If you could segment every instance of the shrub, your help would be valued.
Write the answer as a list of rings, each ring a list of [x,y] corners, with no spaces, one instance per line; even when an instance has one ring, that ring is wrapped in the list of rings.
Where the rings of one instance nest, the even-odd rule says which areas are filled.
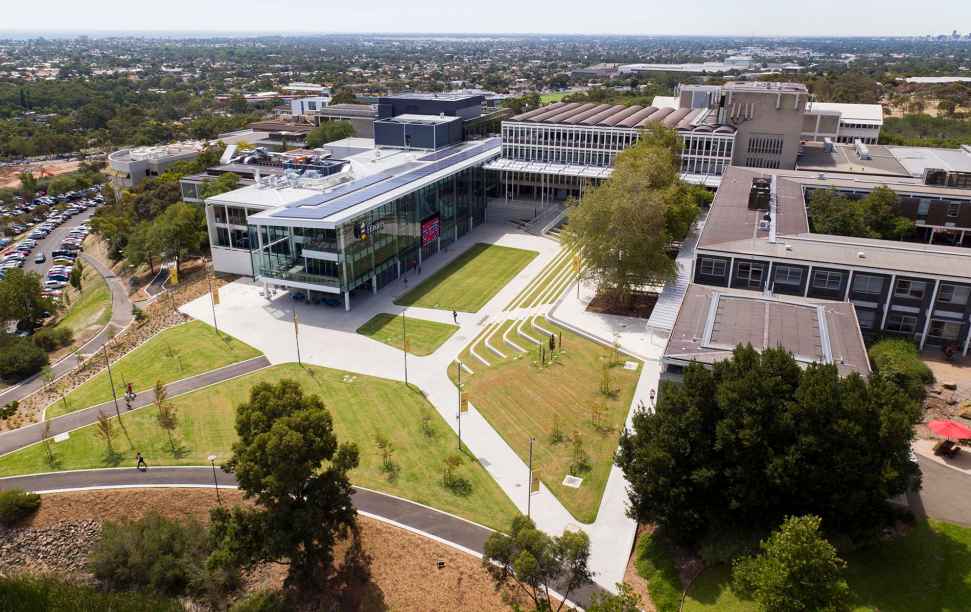
[[[48,362],[47,353],[36,345],[28,338],[13,336],[5,334],[0,334],[0,379],[15,382],[39,372]]]
[[[45,328],[40,330],[33,335],[32,339],[35,345],[47,352],[51,352],[63,347],[70,345],[73,341],[73,331],[67,328],[59,327],[57,328]]]
[[[19,522],[37,511],[41,503],[41,499],[39,495],[27,492],[21,489],[12,489],[4,491],[0,491],[0,524],[7,526],[11,526]]]
[[[279,591],[257,591],[242,598],[230,607],[230,612],[284,612],[289,609],[286,603],[285,597]]]
[[[106,522],[103,527],[101,538],[91,554],[89,564],[94,575],[107,587],[114,590],[142,589],[169,595],[180,595],[188,592],[212,594],[235,587],[236,576],[229,574],[218,576],[210,575],[206,569],[206,560],[209,553],[206,531],[198,522],[191,520],[181,524],[163,517],[153,512],[136,521]]]
[[[876,372],[892,381],[909,396],[918,400],[922,399],[925,394],[925,386],[934,382],[934,375],[928,366],[920,360],[917,346],[909,340],[892,338],[882,340],[874,344],[869,350],[869,354],[873,367]]]
[[[637,545],[635,565],[638,574],[647,581],[652,600],[658,612],[675,612],[680,609],[681,591],[681,582],[670,548],[671,544],[660,533],[656,532],[651,534],[645,533],[640,537]]]
[[[180,612],[184,609],[177,601],[159,598],[148,594],[132,593],[101,593],[90,587],[76,585],[49,577],[21,576],[0,579],[0,610],[15,610],[19,612],[46,612],[55,610],[59,612],[89,612],[93,610],[102,610],[114,612]]]

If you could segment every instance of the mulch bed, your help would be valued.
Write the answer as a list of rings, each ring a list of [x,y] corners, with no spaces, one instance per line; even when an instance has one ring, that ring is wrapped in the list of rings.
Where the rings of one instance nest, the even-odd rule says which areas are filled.
[[[659,296],[655,293],[634,293],[627,304],[621,304],[604,295],[597,295],[587,306],[587,311],[597,313],[649,319]]]

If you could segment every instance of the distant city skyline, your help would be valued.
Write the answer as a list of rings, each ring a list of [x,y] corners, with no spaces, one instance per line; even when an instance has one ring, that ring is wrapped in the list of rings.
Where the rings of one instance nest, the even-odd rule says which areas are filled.
[[[957,27],[961,34],[971,33],[971,3],[964,0],[932,0],[919,5],[901,0],[886,0],[877,5],[861,1],[819,0],[810,4],[777,3],[760,0],[736,0],[730,3],[712,0],[682,0],[675,5],[649,4],[627,0],[602,0],[596,3],[567,0],[530,2],[495,0],[485,4],[427,0],[410,4],[388,0],[372,0],[358,5],[302,0],[236,0],[232,2],[171,0],[163,4],[139,4],[114,0],[91,0],[81,3],[65,0],[48,0],[40,13],[31,3],[13,3],[4,7],[1,31],[45,34],[126,32],[135,33],[231,33],[294,34],[361,33],[576,34],[752,36],[914,36],[948,34]]]

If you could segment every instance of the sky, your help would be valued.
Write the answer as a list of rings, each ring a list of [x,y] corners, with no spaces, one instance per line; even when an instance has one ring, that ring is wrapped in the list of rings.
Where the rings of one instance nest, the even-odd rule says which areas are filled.
[[[783,0],[669,0],[655,3],[643,0],[173,0],[143,2],[136,0],[44,0],[42,4],[8,0],[0,12],[0,32],[18,30],[39,33],[68,30],[95,33],[102,31],[170,31],[312,33],[394,32],[407,33],[524,33],[771,36],[863,36],[949,34],[955,27],[965,34],[971,31],[971,0],[814,0],[808,3]]]

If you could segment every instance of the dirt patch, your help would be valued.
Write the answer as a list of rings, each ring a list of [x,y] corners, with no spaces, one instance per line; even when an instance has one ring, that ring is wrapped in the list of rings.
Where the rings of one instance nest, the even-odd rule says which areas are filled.
[[[630,555],[627,566],[625,570],[624,580],[641,599],[641,609],[647,612],[656,612],[657,609],[650,595],[648,583],[637,571],[636,567],[638,544],[642,535],[645,534],[650,535],[654,530],[654,525],[640,525],[635,538],[635,543]]]
[[[370,559],[371,582],[367,589],[368,609],[383,609],[408,611],[507,610],[502,591],[497,593],[479,559],[446,545],[373,519],[359,516],[363,550]],[[172,519],[193,518],[206,523],[209,509],[217,504],[213,489],[126,489],[110,491],[87,491],[44,495],[40,510],[24,527],[24,531],[64,529],[72,525],[140,517],[152,509]],[[260,568],[246,577],[247,590],[277,588],[282,584],[284,573],[278,566]],[[242,495],[236,490],[219,491],[224,504],[234,505],[242,501]],[[340,559],[347,547],[346,542],[337,548],[336,557]],[[53,547],[70,545],[53,543]],[[83,574],[78,579],[88,579]]]
[[[36,162],[0,168],[0,188],[20,189],[21,185],[19,175],[25,172],[30,172],[38,178],[61,175],[77,171],[80,166],[80,161],[51,160],[43,162]]]
[[[931,369],[937,382],[927,388],[927,396],[924,401],[924,416],[923,423],[919,424],[916,430],[919,438],[928,439],[937,437],[923,424],[932,420],[955,420],[971,426],[971,357],[958,361],[948,361],[942,358],[930,357],[922,360]]]
[[[586,310],[590,312],[648,319],[650,316],[659,297],[657,293],[634,293],[627,304],[621,304],[604,295],[597,295],[588,305]]]

